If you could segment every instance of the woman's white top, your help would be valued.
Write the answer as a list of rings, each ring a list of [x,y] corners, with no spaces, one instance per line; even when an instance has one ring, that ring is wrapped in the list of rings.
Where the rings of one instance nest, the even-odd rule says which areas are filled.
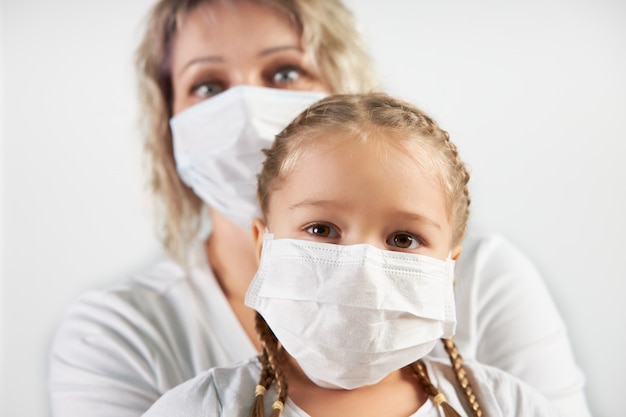
[[[184,267],[171,261],[164,261],[147,273],[134,277],[126,283],[110,289],[86,293],[68,309],[58,330],[51,350],[49,384],[53,417],[97,417],[101,416],[138,417],[167,391],[211,368],[245,361],[257,353],[229,305],[199,247],[190,267]],[[455,340],[464,359],[474,358],[480,362],[507,371],[544,394],[558,407],[563,415],[585,417],[589,415],[583,390],[584,378],[574,359],[564,324],[540,275],[524,255],[500,236],[466,238],[461,257],[456,267],[457,333]],[[446,357],[439,346],[431,355],[435,357]]]
[[[214,368],[171,390],[164,395],[145,413],[143,417],[248,417],[253,401],[257,382],[261,370],[258,359],[254,358],[237,366]],[[530,387],[506,373],[498,369],[479,364],[474,361],[468,361],[465,365],[468,378],[485,416],[498,417],[526,416],[531,417],[552,417],[558,415],[546,398]],[[458,398],[462,393],[450,364],[440,359],[424,360],[430,380],[446,398],[449,404],[463,417],[470,416],[465,399]],[[443,411],[430,399],[408,417],[443,417]],[[308,417],[307,413],[287,397],[281,417]],[[270,412],[272,404],[276,398],[276,389],[272,386],[264,397],[266,416]]]

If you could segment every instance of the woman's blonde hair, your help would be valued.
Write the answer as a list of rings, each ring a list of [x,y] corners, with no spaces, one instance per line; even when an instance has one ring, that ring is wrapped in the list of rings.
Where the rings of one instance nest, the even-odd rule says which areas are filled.
[[[433,170],[440,182],[445,196],[448,215],[453,228],[452,245],[460,244],[466,231],[470,201],[468,189],[469,173],[459,156],[456,146],[450,141],[448,133],[443,130],[428,116],[410,104],[381,93],[338,95],[328,97],[310,106],[279,134],[270,149],[265,150],[266,159],[258,179],[258,198],[263,213],[266,217],[269,211],[272,192],[278,188],[298,162],[316,143],[315,139],[331,131],[338,140],[374,141],[395,146],[412,155],[423,168]],[[277,396],[272,409],[272,417],[278,416],[287,397],[288,385],[284,370],[285,352],[263,318],[257,313],[256,329],[262,344],[260,359],[262,369],[255,392],[255,397],[250,417],[264,417],[264,396],[271,384],[276,383]],[[461,356],[451,338],[443,341],[468,405],[474,416],[480,417],[483,413],[467,377]],[[419,360],[409,366],[424,391],[444,410],[444,416],[459,416],[441,393],[431,382],[426,372],[424,364]]]
[[[203,213],[204,204],[191,189],[182,183],[176,171],[169,120],[172,116],[171,48],[178,29],[186,16],[198,6],[218,2],[232,2],[249,1],[259,3],[285,14],[297,24],[301,31],[304,49],[312,68],[334,93],[365,92],[375,88],[370,59],[357,32],[351,12],[338,0],[161,0],[156,3],[149,13],[143,38],[136,52],[136,67],[139,79],[140,121],[145,141],[146,161],[150,177],[149,185],[156,202],[158,232],[166,248],[172,256],[181,260],[189,244],[197,238],[205,213]]]

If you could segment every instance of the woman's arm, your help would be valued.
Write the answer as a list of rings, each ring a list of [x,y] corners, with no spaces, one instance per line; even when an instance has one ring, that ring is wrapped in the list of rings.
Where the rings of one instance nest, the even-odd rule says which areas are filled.
[[[471,237],[464,242],[464,249],[457,265],[457,343],[463,356],[476,358],[480,362],[499,368],[517,377],[541,392],[553,402],[564,415],[586,417],[590,416],[584,393],[584,376],[575,361],[565,325],[541,276],[526,256],[509,242],[498,236]]]
[[[69,308],[56,334],[50,356],[49,390],[53,417],[106,416],[138,417],[160,397],[157,379],[159,372],[171,373],[158,367],[157,358],[157,349],[151,347],[148,335],[152,329],[140,329],[143,319],[134,309],[116,294],[106,293],[88,293]]]

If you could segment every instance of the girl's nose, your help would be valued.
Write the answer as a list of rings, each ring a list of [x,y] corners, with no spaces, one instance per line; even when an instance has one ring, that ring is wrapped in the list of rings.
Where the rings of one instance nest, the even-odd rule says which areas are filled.
[[[346,243],[343,243],[347,245],[362,244],[368,244],[379,249],[387,249],[386,243],[385,243],[384,239],[381,239],[380,235],[372,233],[360,233],[350,237]]]

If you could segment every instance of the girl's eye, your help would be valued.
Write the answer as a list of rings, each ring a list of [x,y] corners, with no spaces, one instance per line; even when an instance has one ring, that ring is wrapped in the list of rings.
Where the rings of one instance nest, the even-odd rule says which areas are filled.
[[[320,223],[316,223],[308,226],[305,230],[310,234],[315,236],[327,238],[335,238],[339,236],[339,235],[335,228],[329,225]]]
[[[194,95],[198,97],[203,99],[210,98],[224,91],[224,89],[219,83],[211,82],[205,82],[207,83],[196,84],[192,89]]]
[[[401,249],[412,249],[417,248],[420,244],[419,240],[413,236],[407,233],[397,233],[392,235],[388,238],[386,242],[388,245],[397,247]]]
[[[273,83],[277,85],[284,85],[291,84],[297,82],[303,72],[299,68],[295,67],[286,67],[280,69],[273,74]]]

